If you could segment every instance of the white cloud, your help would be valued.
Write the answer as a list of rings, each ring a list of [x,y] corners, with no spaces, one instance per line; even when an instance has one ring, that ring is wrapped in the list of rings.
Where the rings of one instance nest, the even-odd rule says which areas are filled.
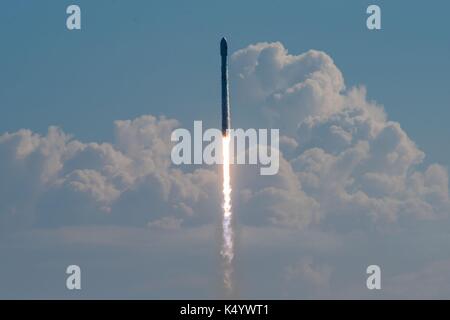
[[[281,142],[282,152],[279,175],[271,177],[259,177],[255,167],[235,167],[234,184],[236,209],[241,210],[243,222],[250,225],[269,224],[301,228],[313,225],[342,225],[361,227],[368,223],[389,224],[403,218],[432,218],[447,217],[450,210],[447,170],[436,163],[422,172],[416,166],[422,162],[424,155],[396,122],[389,121],[382,107],[366,99],[366,90],[361,87],[346,89],[342,74],[327,54],[312,50],[297,56],[289,54],[281,43],[259,43],[238,51],[232,55],[232,76],[236,81],[237,101],[248,100],[250,108],[263,108],[270,121],[278,124],[282,135]],[[96,222],[127,224],[142,226],[170,217],[183,220],[185,225],[209,223],[220,209],[220,198],[217,172],[211,168],[202,168],[188,173],[170,163],[170,133],[181,124],[176,120],[145,115],[135,119],[115,122],[115,141],[111,143],[84,143],[76,140],[59,129],[52,126],[44,137],[26,130],[0,135],[0,152],[2,180],[0,185],[2,225],[58,225]]]
[[[433,254],[422,259],[440,259],[445,262],[417,270],[418,262],[405,273],[390,274],[393,284],[385,288],[394,296],[408,296],[404,288],[409,280],[428,284],[419,295],[432,296],[445,294],[445,289],[435,293],[433,286],[447,276],[444,271],[449,259],[436,244],[444,243],[449,235],[438,228],[439,239],[429,243],[416,238],[420,230],[386,243],[368,245],[369,233],[374,232],[382,240],[385,234],[415,223],[438,221],[433,230],[428,230],[421,235],[427,240],[445,218],[448,226],[450,209],[447,168],[437,163],[424,168],[420,167],[425,155],[408,136],[398,123],[389,120],[382,106],[367,99],[365,87],[346,88],[342,74],[327,53],[312,50],[298,56],[289,54],[281,43],[259,43],[240,50],[232,56],[233,102],[249,110],[251,126],[280,128],[281,157],[279,174],[272,176],[260,176],[257,166],[232,166],[233,208],[238,226],[236,230],[242,252],[258,261],[269,261],[274,253],[283,254],[280,261],[270,261],[264,270],[254,273],[254,263],[249,261],[250,274],[257,289],[266,280],[281,291],[283,279],[294,284],[287,293],[290,298],[308,287],[318,295],[342,296],[336,285],[348,266],[357,267],[341,258],[366,257],[368,251],[376,258],[395,242],[395,253],[402,253],[404,242],[419,241],[423,248],[437,248]],[[215,166],[191,169],[173,166],[170,161],[170,134],[180,123],[176,120],[145,115],[135,119],[115,121],[115,139],[110,143],[82,143],[58,128],[50,127],[47,134],[41,136],[26,129],[0,135],[0,225],[2,237],[20,229],[38,226],[52,233],[65,230],[59,237],[88,245],[96,245],[105,241],[116,247],[125,241],[122,233],[135,234],[140,229],[142,238],[131,246],[147,246],[149,242],[164,238],[159,244],[157,255],[168,255],[167,247],[175,258],[191,247],[182,235],[185,231],[195,238],[204,227],[210,230],[195,241],[199,247],[213,238],[214,223],[220,216],[220,176]],[[343,295],[353,296],[365,282],[365,259],[360,259],[361,283],[351,283]],[[385,265],[395,258],[384,256]],[[353,279],[355,274],[345,274],[345,279]],[[3,250],[9,253],[9,247],[4,241]],[[171,283],[171,290],[176,291],[177,284]],[[149,254],[149,264],[156,262]],[[99,236],[98,230],[108,230]],[[170,240],[177,236],[176,245]]]
[[[297,56],[289,54],[282,44],[277,42],[252,45],[236,52],[232,57],[234,78],[237,83],[237,99],[254,108],[262,108],[270,125],[281,128],[283,154],[285,158],[284,167],[291,167],[289,175],[291,190],[288,197],[285,187],[271,186],[270,190],[256,188],[261,197],[254,197],[255,202],[248,207],[255,206],[260,213],[265,211],[259,207],[262,202],[272,209],[272,221],[279,222],[282,215],[283,225],[302,226],[317,222],[334,224],[338,219],[356,228],[355,221],[360,221],[383,224],[396,221],[401,218],[428,218],[449,217],[450,203],[448,195],[448,176],[444,167],[434,164],[421,173],[417,165],[423,161],[425,155],[405,133],[399,123],[388,120],[382,106],[367,100],[365,87],[358,87],[346,89],[342,74],[327,54],[312,50]],[[308,213],[315,219],[303,219]],[[245,190],[246,197],[253,193]]]
[[[45,137],[26,130],[21,130],[12,134],[7,133],[0,136],[1,179],[0,188],[2,198],[1,215],[4,228],[14,225],[18,227],[35,224],[42,225],[62,225],[98,223],[123,223],[144,226],[155,218],[175,215],[208,221],[210,212],[207,208],[216,195],[217,178],[216,173],[210,170],[198,169],[189,173],[185,173],[171,165],[170,160],[171,143],[170,136],[172,129],[178,125],[178,121],[162,118],[158,119],[152,116],[143,116],[131,121],[116,121],[116,143],[83,143],[72,138],[60,129],[51,127]]]
[[[243,106],[252,106],[259,109],[262,107],[264,112],[278,125],[288,132],[293,132],[300,121],[310,115],[322,115],[329,114],[341,108],[343,103],[343,97],[339,94],[345,88],[342,74],[330,57],[323,52],[312,50],[298,56],[290,55],[280,42],[273,43],[259,43],[240,50],[233,54],[231,66],[233,82],[236,89],[237,103]]]

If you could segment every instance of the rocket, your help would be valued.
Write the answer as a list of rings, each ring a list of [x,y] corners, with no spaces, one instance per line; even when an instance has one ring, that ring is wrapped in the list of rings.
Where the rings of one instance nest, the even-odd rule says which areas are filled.
[[[230,111],[229,100],[228,71],[227,58],[228,52],[228,48],[226,39],[222,37],[220,44],[221,66],[221,82],[222,104],[222,132],[223,136],[227,135],[230,128]]]

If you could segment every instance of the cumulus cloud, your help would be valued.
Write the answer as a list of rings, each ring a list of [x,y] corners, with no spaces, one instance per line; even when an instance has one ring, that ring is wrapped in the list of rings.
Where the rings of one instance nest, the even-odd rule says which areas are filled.
[[[231,69],[238,102],[244,106],[256,108],[262,108],[264,113],[269,116],[274,123],[288,132],[293,132],[300,121],[309,115],[326,115],[340,109],[343,104],[341,92],[345,87],[343,77],[340,71],[329,56],[323,52],[312,50],[298,56],[290,55],[280,42],[273,43],[260,43],[252,45],[238,51],[232,55]]]
[[[289,54],[282,43],[256,43],[234,53],[232,57],[232,76],[236,82],[236,98],[250,108],[262,108],[268,121],[279,126],[281,133],[281,154],[279,175],[261,178],[254,167],[236,168],[237,203],[242,206],[242,221],[251,225],[270,224],[302,228],[312,225],[357,227],[367,223],[389,223],[404,218],[436,218],[449,215],[448,176],[444,167],[434,163],[423,171],[416,168],[423,160],[425,155],[408,136],[397,122],[389,121],[383,107],[366,98],[366,91],[364,87],[346,88],[342,74],[327,53],[311,50],[298,56]],[[2,197],[2,225],[63,225],[67,223],[119,223],[145,226],[152,221],[163,221],[162,225],[175,225],[165,220],[169,216],[192,224],[211,222],[211,208],[216,208],[219,202],[217,173],[210,168],[201,168],[189,173],[173,166],[170,160],[170,133],[180,124],[176,119],[156,118],[149,115],[134,119],[115,122],[115,140],[111,143],[82,143],[55,127],[50,127],[47,134],[42,136],[26,130],[0,135],[0,151],[2,178],[0,189]]]
[[[236,100],[248,108],[263,109],[267,122],[260,125],[277,124],[281,134],[281,156],[279,173],[273,177],[259,175],[256,167],[235,167],[235,201],[242,213],[242,222],[251,225],[273,225],[303,228],[313,225],[353,228],[375,223],[383,225],[403,219],[433,219],[447,216],[450,211],[447,169],[435,163],[422,171],[417,168],[425,156],[397,123],[389,120],[382,106],[367,99],[365,87],[346,88],[342,73],[326,53],[314,50],[298,55],[290,55],[280,42],[251,45],[234,53],[231,59],[232,76],[236,83]],[[1,180],[0,185],[2,226],[86,224],[95,223],[165,226],[192,225],[210,223],[220,203],[218,177],[215,169],[206,167],[190,171],[172,165],[170,158],[172,130],[181,125],[177,120],[147,115],[135,119],[115,121],[115,138],[112,143],[80,142],[57,127],[50,127],[47,134],[42,136],[27,130],[0,135]]]
[[[0,136],[1,181],[0,188],[2,198],[1,207],[2,228],[7,229],[13,225],[20,227],[36,225],[61,225],[102,223],[113,224],[117,223],[143,226],[152,221],[162,217],[161,226],[176,225],[175,221],[187,217],[193,221],[202,219],[208,221],[209,212],[204,209],[216,202],[217,176],[213,170],[198,169],[192,172],[186,173],[171,165],[170,158],[171,143],[170,134],[179,123],[175,120],[145,116],[129,121],[116,121],[115,126],[116,139],[114,143],[84,143],[74,139],[56,127],[50,127],[46,135],[42,136],[27,130],[4,134]],[[170,215],[179,216],[172,221],[167,220]]]
[[[245,256],[267,261],[273,252],[283,253],[283,261],[274,262],[258,274],[252,269],[248,273],[255,276],[253,286],[258,287],[269,278],[275,288],[284,282],[288,297],[296,296],[297,290],[308,291],[306,297],[327,293],[331,296],[340,296],[339,278],[349,267],[336,252],[350,259],[355,257],[354,249],[362,258],[369,251],[377,253],[396,242],[396,252],[403,252],[403,240],[394,238],[388,243],[369,245],[367,233],[375,231],[376,239],[384,239],[384,232],[393,231],[389,227],[436,221],[448,220],[450,205],[447,168],[438,164],[423,166],[425,155],[408,136],[399,123],[390,120],[382,105],[367,99],[366,89],[362,86],[347,88],[341,72],[327,53],[312,50],[299,55],[291,55],[280,42],[252,44],[231,56],[231,70],[233,102],[249,112],[248,126],[280,128],[280,159],[279,174],[272,176],[260,176],[258,166],[233,165],[232,169],[233,207],[238,225],[236,233]],[[71,230],[68,235],[90,243],[120,236],[123,229],[143,232],[145,240],[132,246],[147,244],[150,234],[152,241],[163,235],[169,238],[187,232],[193,235],[208,227],[208,235],[197,241],[202,245],[210,239],[220,213],[220,177],[215,167],[186,168],[174,166],[170,159],[172,129],[182,125],[178,120],[145,115],[135,119],[116,121],[114,125],[115,138],[110,143],[83,142],[64,132],[62,128],[50,127],[44,136],[25,129],[0,135],[0,232],[5,237],[14,231],[35,227],[46,231]],[[447,291],[432,292],[435,284],[449,276],[443,271],[448,264],[448,256],[440,256],[442,264],[428,263],[428,267],[419,272],[412,266],[407,273],[391,273],[392,284],[385,287],[395,296],[404,296],[405,282],[424,279],[429,293],[418,296],[436,296]],[[362,272],[361,283],[349,285],[345,294],[354,298],[354,292],[361,293],[366,262],[363,258],[356,262]],[[174,256],[187,251],[186,239],[180,236],[176,245],[171,249]],[[406,238],[408,242],[417,241],[418,228]],[[449,237],[441,232],[438,243],[442,243]],[[158,254],[164,254],[167,245],[162,243]],[[395,259],[384,256],[385,265]],[[353,279],[354,274],[346,274],[345,281]],[[97,232],[106,229],[110,230],[105,236]],[[3,244],[3,249],[9,253],[9,244]],[[89,230],[88,235],[80,234],[80,230]],[[176,284],[171,284],[174,291],[178,288]]]
[[[448,217],[450,210],[447,170],[442,166],[433,163],[423,172],[417,168],[425,156],[403,130],[399,123],[389,120],[382,106],[367,99],[365,87],[346,88],[342,74],[327,53],[311,50],[298,56],[289,54],[280,42],[251,45],[234,53],[232,57],[232,67],[234,79],[237,83],[237,99],[250,108],[259,108],[263,110],[268,125],[280,128],[283,156],[280,177],[290,180],[289,186],[279,186],[271,184],[270,189],[256,188],[257,192],[243,191],[243,197],[261,212],[271,207],[271,221],[290,226],[303,226],[318,222],[325,226],[361,227],[369,223],[385,224],[403,219]],[[256,177],[252,180],[269,179]]]

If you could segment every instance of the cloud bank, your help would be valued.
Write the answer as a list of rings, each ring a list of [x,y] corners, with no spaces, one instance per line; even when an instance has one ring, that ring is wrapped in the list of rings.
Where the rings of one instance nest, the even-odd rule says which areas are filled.
[[[42,136],[27,130],[21,130],[14,133],[7,133],[0,136],[1,181],[0,188],[2,197],[1,208],[2,226],[6,229],[39,226],[43,227],[91,224],[109,224],[162,227],[177,227],[187,218],[193,223],[197,220],[207,223],[211,221],[209,211],[204,209],[213,207],[217,201],[215,191],[217,184],[217,175],[213,170],[198,169],[186,174],[170,164],[170,133],[178,125],[178,121],[162,118],[158,119],[152,116],[143,116],[131,121],[115,121],[115,143],[82,143],[55,127],[50,127],[47,134]]]
[[[238,51],[232,56],[236,85],[239,95],[236,99],[249,108],[262,108],[268,122],[284,131],[282,171],[269,183],[268,179],[252,191],[255,180],[262,180],[254,174],[246,178],[249,187],[244,192],[245,202],[249,203],[246,211],[259,205],[258,212],[267,212],[267,220],[281,225],[304,227],[313,223],[328,226],[348,228],[363,228],[369,224],[382,225],[404,219],[431,219],[448,218],[450,210],[447,168],[434,163],[423,171],[417,169],[425,156],[403,130],[398,122],[389,121],[383,107],[372,101],[368,101],[365,87],[357,87],[346,89],[342,74],[327,54],[312,50],[297,56],[290,55],[281,43],[259,43]]]
[[[346,249],[336,249],[331,243],[340,243],[342,248],[357,242],[365,243],[365,233],[374,233],[373,237],[383,237],[385,232],[424,222],[448,223],[450,208],[447,167],[437,164],[422,167],[425,155],[408,136],[398,122],[390,121],[381,105],[367,99],[365,87],[346,88],[343,75],[330,56],[323,52],[312,50],[299,55],[291,55],[280,42],[254,44],[235,52],[231,58],[231,77],[234,89],[233,101],[251,115],[259,114],[249,126],[280,128],[281,146],[280,172],[274,176],[260,176],[256,166],[233,166],[233,206],[242,234],[243,252],[258,255],[271,254],[270,249],[260,253],[246,251],[252,237],[280,241],[280,245],[297,241],[321,242],[328,235],[334,239],[324,245],[346,256]],[[37,229],[83,228],[112,226],[127,228],[145,228],[155,238],[158,232],[184,232],[215,225],[220,211],[220,186],[217,168],[207,166],[191,168],[173,166],[170,160],[172,130],[182,125],[181,120],[145,115],[135,119],[116,121],[114,125],[115,139],[111,142],[82,142],[56,127],[50,127],[44,136],[25,129],[0,135],[0,230],[3,235]],[[275,288],[289,297],[299,294],[291,283],[298,283],[309,290],[307,295],[326,296],[353,295],[345,290],[334,290],[333,281],[343,267],[334,265],[338,258],[325,249],[289,245],[285,264],[273,266],[280,275]],[[413,278],[417,281],[424,273],[433,282],[449,276],[442,269],[450,257],[438,255],[443,262],[428,261],[406,274],[392,274],[391,294],[396,297],[406,292],[399,289],[403,280]],[[439,277],[429,277],[429,271],[439,268]],[[248,283],[256,288],[249,296],[258,291],[259,282]],[[280,236],[278,232],[290,234],[293,240]],[[360,287],[347,289],[360,293]],[[445,295],[447,291],[440,289],[439,295]],[[358,252],[368,249],[361,245]]]

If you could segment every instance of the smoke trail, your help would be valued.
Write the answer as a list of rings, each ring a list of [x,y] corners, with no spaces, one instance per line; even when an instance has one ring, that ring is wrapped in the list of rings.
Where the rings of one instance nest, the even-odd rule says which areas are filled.
[[[232,290],[232,263],[234,254],[233,251],[233,232],[232,228],[231,195],[230,172],[230,160],[229,158],[230,154],[229,149],[230,139],[230,135],[223,135],[223,140],[223,213],[222,228],[223,234],[221,255],[222,255],[224,262],[224,272],[223,279],[225,287],[230,293]]]

